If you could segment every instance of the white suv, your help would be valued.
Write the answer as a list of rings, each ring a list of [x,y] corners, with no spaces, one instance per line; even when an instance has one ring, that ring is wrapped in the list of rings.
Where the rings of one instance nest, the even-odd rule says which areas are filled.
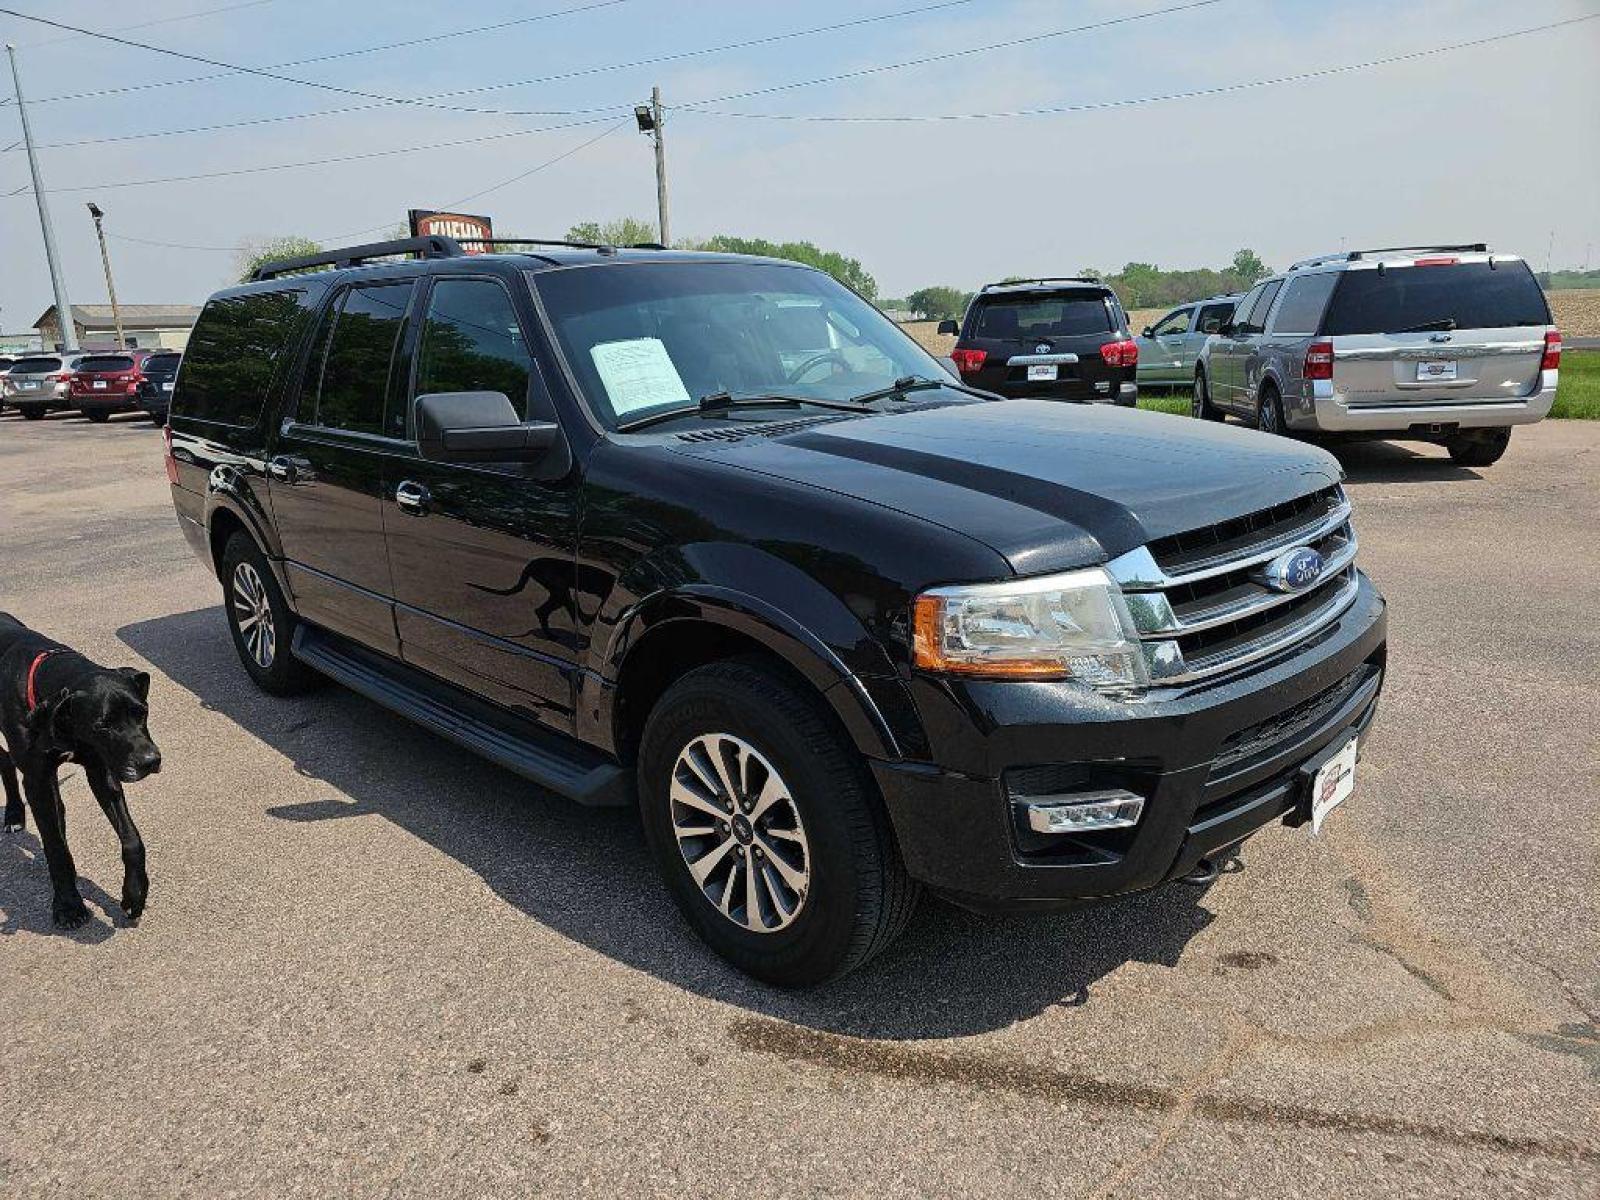
[[[1210,419],[1239,414],[1267,432],[1412,438],[1442,443],[1462,465],[1488,466],[1505,452],[1513,425],[1535,423],[1547,416],[1556,394],[1561,342],[1544,295],[1524,259],[1492,252],[1480,244],[1354,251],[1304,260],[1255,286],[1239,303],[1233,319],[1207,341],[1196,364],[1193,413]]]

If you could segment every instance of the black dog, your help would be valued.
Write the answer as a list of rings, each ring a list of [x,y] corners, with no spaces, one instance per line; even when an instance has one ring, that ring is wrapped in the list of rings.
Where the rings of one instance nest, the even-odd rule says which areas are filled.
[[[130,922],[138,922],[148,894],[144,844],[127,808],[122,784],[137,781],[160,769],[162,758],[147,729],[149,674],[137,670],[101,668],[76,652],[33,631],[6,613],[0,613],[0,726],[10,753],[0,749],[0,779],[6,795],[4,826],[9,832],[24,828],[24,809],[17,779],[18,771],[37,826],[54,889],[52,916],[57,927],[76,928],[90,917],[78,891],[76,869],[66,842],[64,809],[57,785],[57,769],[67,761],[82,765],[92,791],[119,836],[125,871],[121,905]]]

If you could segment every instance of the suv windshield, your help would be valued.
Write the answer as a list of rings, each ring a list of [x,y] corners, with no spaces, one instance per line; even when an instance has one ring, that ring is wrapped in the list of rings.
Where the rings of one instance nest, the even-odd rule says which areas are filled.
[[[596,417],[609,427],[680,408],[696,412],[698,399],[724,391],[733,398],[775,395],[838,402],[888,387],[909,376],[946,381],[944,369],[875,308],[825,274],[803,267],[760,262],[636,262],[529,274],[546,307],[561,349]]]
[[[1346,271],[1336,287],[1324,321],[1323,332],[1326,336],[1398,332],[1444,328],[1475,329],[1549,325],[1551,317],[1543,294],[1525,262],[1511,261],[1491,265],[1487,262]]]
[[[1104,294],[1096,290],[1079,290],[1056,293],[1031,292],[1017,295],[983,297],[978,300],[979,307],[971,336],[979,338],[1006,339],[1012,338],[1025,339],[1091,335],[1107,333],[1115,328]]]
[[[33,357],[19,359],[10,367],[10,372],[18,375],[36,373],[60,371],[62,364],[61,359],[54,357]]]
[[[121,355],[92,355],[84,358],[80,361],[79,369],[84,372],[124,371],[130,369],[135,365],[132,357]]]

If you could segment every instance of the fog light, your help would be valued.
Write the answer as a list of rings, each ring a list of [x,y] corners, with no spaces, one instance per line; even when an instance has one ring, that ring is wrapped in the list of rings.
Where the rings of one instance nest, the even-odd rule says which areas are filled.
[[[1030,801],[1025,805],[1029,828],[1037,832],[1049,834],[1080,833],[1131,827],[1137,824],[1142,814],[1145,798],[1121,789],[1048,796]]]

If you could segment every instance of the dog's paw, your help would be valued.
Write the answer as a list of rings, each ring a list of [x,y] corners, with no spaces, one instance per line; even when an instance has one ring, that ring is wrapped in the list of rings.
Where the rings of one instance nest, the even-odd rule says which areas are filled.
[[[61,929],[77,929],[89,920],[91,915],[89,910],[79,897],[55,898],[52,907],[52,917],[54,925]]]
[[[139,886],[125,885],[120,903],[121,908],[130,925],[137,925],[144,910],[147,898],[147,887]]]

